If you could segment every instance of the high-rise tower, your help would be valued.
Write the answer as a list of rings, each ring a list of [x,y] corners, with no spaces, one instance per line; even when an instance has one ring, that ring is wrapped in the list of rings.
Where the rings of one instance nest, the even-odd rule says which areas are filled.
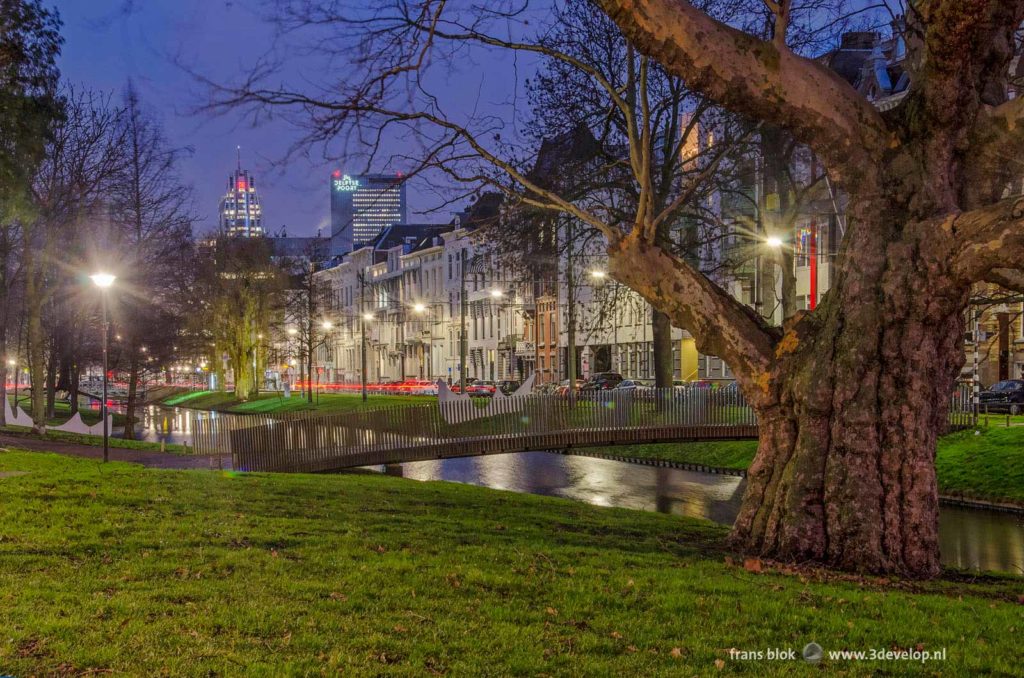
[[[331,254],[344,254],[367,244],[389,226],[406,221],[406,195],[404,177],[400,174],[343,175],[341,171],[335,169],[330,178],[332,231]]]
[[[228,235],[242,237],[255,237],[264,235],[261,206],[252,175],[241,167],[240,148],[237,167],[228,179],[227,191],[220,204],[220,230]]]

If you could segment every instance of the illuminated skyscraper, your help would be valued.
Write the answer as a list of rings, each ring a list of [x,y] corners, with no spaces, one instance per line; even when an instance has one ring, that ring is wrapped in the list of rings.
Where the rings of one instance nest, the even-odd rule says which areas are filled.
[[[261,206],[255,187],[253,178],[248,171],[242,169],[239,155],[238,167],[228,178],[227,191],[220,204],[220,230],[228,235],[242,237],[255,237],[264,235]]]
[[[331,209],[332,231],[331,253],[335,255],[350,252],[370,242],[387,227],[406,221],[406,193],[402,174],[388,175],[344,175],[336,169],[331,176]]]

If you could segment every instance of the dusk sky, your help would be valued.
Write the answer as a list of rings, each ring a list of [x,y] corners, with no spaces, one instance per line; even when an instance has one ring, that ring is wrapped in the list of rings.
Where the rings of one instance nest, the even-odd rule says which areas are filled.
[[[211,77],[225,81],[245,71],[265,51],[273,38],[273,28],[260,19],[260,2],[228,0],[54,0],[64,22],[65,42],[60,64],[66,83],[120,94],[129,78],[134,82],[146,106],[159,117],[173,144],[192,147],[194,153],[181,165],[184,178],[194,186],[196,209],[200,217],[196,232],[202,232],[215,226],[217,205],[236,157],[236,146],[242,146],[242,164],[254,172],[264,208],[264,226],[272,234],[286,224],[290,235],[313,235],[319,226],[329,233],[328,174],[336,166],[317,158],[294,158],[284,165],[278,163],[298,133],[284,121],[276,120],[254,128],[239,115],[216,117],[192,112],[204,99],[203,90],[189,74],[174,63],[176,59]],[[409,192],[410,220],[444,221],[448,211],[424,215],[414,213],[431,207],[431,200],[412,182]]]

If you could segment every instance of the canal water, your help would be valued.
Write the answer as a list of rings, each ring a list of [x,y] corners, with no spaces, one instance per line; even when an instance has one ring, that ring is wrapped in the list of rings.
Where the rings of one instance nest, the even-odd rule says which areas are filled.
[[[651,511],[708,519],[729,526],[737,514],[746,480],[735,476],[702,473],[580,456],[530,452],[409,463],[387,470],[411,479],[453,481],[512,491],[567,498],[592,504]],[[940,539],[943,562],[948,565],[963,568],[1011,572],[1024,575],[1024,515],[943,505],[940,512]],[[188,409],[151,406],[144,408],[142,425],[137,428],[139,439],[172,443],[192,442]]]
[[[499,489],[567,498],[602,506],[612,506],[709,519],[730,526],[737,514],[746,480],[735,476],[702,473],[581,456],[534,452],[487,456],[407,463],[386,470],[412,479],[457,481]],[[1001,571],[1024,575],[1024,515],[943,505],[940,511],[940,546],[945,565],[969,569]]]

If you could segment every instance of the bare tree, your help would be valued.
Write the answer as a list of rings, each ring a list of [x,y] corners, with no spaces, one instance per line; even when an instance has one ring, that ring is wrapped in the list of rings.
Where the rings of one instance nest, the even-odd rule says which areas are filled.
[[[28,361],[32,386],[31,415],[38,433],[45,429],[47,392],[47,351],[48,337],[44,325],[44,313],[55,295],[77,271],[74,266],[85,262],[64,257],[68,242],[76,242],[87,224],[105,223],[107,189],[120,168],[122,143],[118,136],[119,109],[111,105],[109,97],[67,89],[63,96],[64,116],[53,128],[44,159],[36,174],[32,190],[33,218],[23,222],[21,250],[25,284],[24,305],[28,352]],[[98,242],[103,240],[102,229],[89,230]]]
[[[128,377],[125,438],[134,438],[134,421],[140,376],[146,369],[170,358],[187,310],[182,296],[190,271],[192,218],[190,190],[181,180],[177,170],[179,162],[186,149],[171,147],[153,116],[144,110],[134,87],[129,83],[124,92],[124,109],[119,137],[124,139],[124,159],[120,174],[111,186],[110,199],[116,249],[121,253],[117,271],[122,292],[118,299],[122,356],[127,361]]]
[[[329,287],[316,277],[317,268],[315,253],[311,250],[307,256],[294,257],[282,262],[281,267],[289,280],[288,288],[282,292],[284,299],[284,310],[283,319],[286,327],[295,330],[294,338],[299,348],[297,358],[302,366],[305,377],[304,393],[309,403],[313,403],[314,379],[314,359],[316,350],[326,344],[328,334],[332,327],[325,315],[328,305]]]

